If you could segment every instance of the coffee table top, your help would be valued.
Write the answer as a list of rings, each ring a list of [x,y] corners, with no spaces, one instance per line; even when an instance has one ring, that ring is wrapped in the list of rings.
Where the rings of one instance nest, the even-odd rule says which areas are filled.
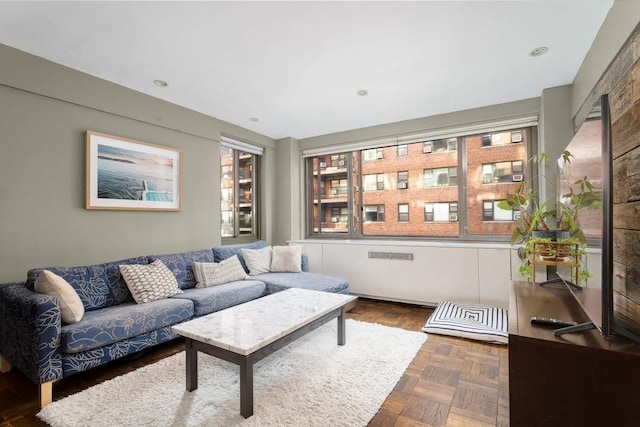
[[[243,355],[247,355],[308,324],[328,313],[358,299],[354,296],[311,290],[292,288],[216,312],[172,327],[173,331],[180,335]]]

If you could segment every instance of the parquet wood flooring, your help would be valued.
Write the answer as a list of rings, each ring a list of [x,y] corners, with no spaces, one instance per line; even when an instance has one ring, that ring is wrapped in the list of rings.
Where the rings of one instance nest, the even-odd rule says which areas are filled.
[[[402,427],[435,426],[467,427],[474,426],[509,426],[507,347],[505,347],[431,334],[369,425]],[[185,347],[183,341],[179,339],[155,347],[141,354],[130,356],[54,383],[54,401],[61,398],[179,352]],[[37,390],[34,384],[20,373],[14,370],[0,375],[0,427],[46,426],[34,416],[38,412]],[[419,331],[433,309],[412,305],[364,299],[359,299],[356,307],[349,312],[348,318],[411,330]]]

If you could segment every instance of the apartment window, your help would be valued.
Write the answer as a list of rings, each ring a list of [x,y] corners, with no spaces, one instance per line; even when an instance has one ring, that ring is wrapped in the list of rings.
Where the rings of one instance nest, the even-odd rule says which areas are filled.
[[[331,196],[334,196],[347,194],[348,190],[347,181],[347,179],[334,179],[330,181],[330,185],[331,189],[330,192]]]
[[[224,138],[220,153],[220,173],[221,235],[224,243],[231,243],[235,241],[254,240],[259,238],[258,227],[256,220],[259,208],[258,189],[258,171],[260,155],[255,153],[263,152],[257,147],[246,146],[253,153],[235,147],[234,142],[226,142]]]
[[[424,222],[454,222],[458,221],[458,202],[425,202],[424,207]]]
[[[373,191],[384,190],[384,174],[369,174],[367,175],[363,175],[363,187],[364,191]]]
[[[409,222],[409,204],[398,204],[398,222]]]
[[[334,223],[343,223],[348,222],[349,216],[349,211],[347,207],[332,207],[331,210],[331,222]]]
[[[400,162],[394,155],[376,159],[386,151],[390,153],[398,147],[382,147],[351,151],[345,154],[346,167],[338,169],[321,168],[322,161],[330,164],[332,153],[307,158],[307,213],[308,235],[315,237],[329,236],[336,233],[347,238],[389,236],[406,237],[459,237],[507,241],[515,225],[513,220],[506,220],[506,214],[487,204],[485,213],[485,200],[503,200],[518,184],[518,174],[527,172],[524,166],[531,140],[535,138],[534,129],[522,127],[494,133],[502,136],[494,142],[507,142],[498,149],[487,149],[483,142],[488,134],[490,143],[494,141],[493,133],[481,132],[465,136],[426,141],[418,138],[405,144],[408,153],[421,153],[429,142],[433,155],[409,155]],[[396,206],[398,216],[389,221],[383,209]],[[339,216],[345,221],[331,222],[332,210],[342,212]],[[512,136],[517,130],[522,135],[522,142],[511,143]],[[492,182],[501,183],[489,187],[489,174]],[[321,191],[326,182],[326,195]],[[409,215],[412,202],[414,213]],[[398,222],[406,225],[398,228]]]
[[[346,154],[340,154],[338,155],[332,155],[330,158],[331,163],[331,167],[336,168],[344,168],[346,165]]]
[[[518,143],[523,142],[523,130],[517,130],[515,131],[510,131],[494,133],[482,135],[482,146],[484,147],[506,145],[513,143]]]
[[[409,184],[408,171],[399,171],[397,174],[397,185],[398,189],[407,189],[409,188]]]
[[[507,210],[501,209],[498,205],[501,200],[483,200],[483,215],[482,217],[483,221],[514,221],[517,219],[516,215],[516,211],[511,210]]]
[[[397,146],[397,157],[404,157],[408,155],[408,145],[406,144],[402,144]]]
[[[363,160],[368,161],[375,160],[379,160],[384,158],[384,153],[383,148],[378,148],[374,149],[370,149],[362,151],[363,159]]]
[[[423,144],[423,153],[441,153],[453,151],[457,151],[457,142],[458,138],[448,138],[444,139],[429,141],[425,141]]]
[[[384,213],[384,205],[364,205],[364,221],[371,222],[385,222]]]
[[[447,167],[449,168],[425,169],[424,172],[424,183],[425,187],[455,186],[458,182],[457,177],[457,167]]]
[[[519,182],[523,180],[523,160],[519,160],[515,161],[511,161],[482,164],[482,180],[483,184],[508,183],[515,182]]]

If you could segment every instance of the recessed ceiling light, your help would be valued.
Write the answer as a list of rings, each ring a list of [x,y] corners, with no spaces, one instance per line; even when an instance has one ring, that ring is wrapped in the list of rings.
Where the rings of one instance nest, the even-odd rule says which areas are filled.
[[[251,117],[250,116],[249,121],[256,122],[260,121],[259,120],[259,119],[255,117]]]
[[[154,84],[159,87],[167,87],[169,83],[163,80],[154,80]]]
[[[359,96],[364,96],[368,95],[368,90],[364,89],[361,89],[356,92],[356,94]]]
[[[530,56],[539,56],[544,54],[548,52],[549,48],[545,46],[541,46],[533,49],[529,53]]]

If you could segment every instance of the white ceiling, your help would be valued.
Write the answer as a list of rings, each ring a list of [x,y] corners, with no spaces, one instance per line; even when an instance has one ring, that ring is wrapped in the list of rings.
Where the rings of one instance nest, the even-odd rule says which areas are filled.
[[[367,2],[0,2],[0,42],[58,63],[261,133],[276,139],[289,136],[301,138],[539,96],[542,89],[571,83],[614,0],[476,1]],[[537,46],[549,46],[548,54],[530,58],[528,52]],[[160,88],[153,84],[154,79],[166,80],[170,87]],[[366,88],[370,95],[360,98],[355,91]]]

